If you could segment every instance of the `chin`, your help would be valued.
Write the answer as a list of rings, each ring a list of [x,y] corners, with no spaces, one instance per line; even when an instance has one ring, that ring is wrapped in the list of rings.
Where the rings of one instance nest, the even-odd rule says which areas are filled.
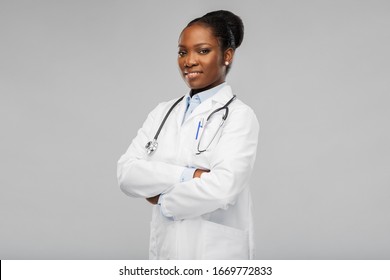
[[[187,83],[187,86],[192,90],[199,90],[207,87],[207,84],[206,86],[202,84],[203,85],[199,85],[198,83]]]

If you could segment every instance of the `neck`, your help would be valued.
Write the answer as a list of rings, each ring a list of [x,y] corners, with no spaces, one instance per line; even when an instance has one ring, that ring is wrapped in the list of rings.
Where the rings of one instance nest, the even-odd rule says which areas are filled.
[[[221,84],[225,82],[226,81],[221,81],[221,82],[215,85],[211,85],[204,88],[198,89],[191,89],[190,94],[191,97],[199,93],[210,89],[220,85]]]

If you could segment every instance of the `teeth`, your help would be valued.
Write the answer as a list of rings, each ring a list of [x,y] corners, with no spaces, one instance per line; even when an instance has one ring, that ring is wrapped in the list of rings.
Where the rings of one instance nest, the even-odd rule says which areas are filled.
[[[200,74],[200,72],[189,72],[191,73],[186,73],[187,76],[192,77],[193,77]]]

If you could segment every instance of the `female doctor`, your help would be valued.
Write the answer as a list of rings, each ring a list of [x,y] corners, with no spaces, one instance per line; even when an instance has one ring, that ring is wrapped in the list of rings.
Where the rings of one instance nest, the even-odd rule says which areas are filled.
[[[117,173],[120,188],[126,194],[132,197],[146,198],[153,205],[149,255],[150,259],[254,259],[254,237],[252,217],[252,206],[249,182],[256,155],[259,125],[254,112],[234,95],[230,86],[226,84],[225,79],[233,61],[235,51],[241,44],[243,37],[243,23],[239,17],[229,11],[215,11],[193,20],[186,26],[180,35],[178,47],[178,65],[182,76],[190,91],[184,97],[161,103],[151,112],[124,155],[119,159]]]

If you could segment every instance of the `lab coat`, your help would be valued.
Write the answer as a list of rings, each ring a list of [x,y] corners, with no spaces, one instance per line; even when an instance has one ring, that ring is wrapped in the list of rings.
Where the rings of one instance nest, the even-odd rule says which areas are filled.
[[[159,104],[149,115],[124,155],[119,159],[117,172],[119,185],[122,191],[131,197],[146,198],[162,194],[161,205],[152,206],[153,211],[151,224],[149,258],[154,259],[254,259],[254,237],[252,215],[252,202],[249,184],[257,149],[259,125],[253,110],[238,99],[230,103],[228,117],[206,151],[197,156],[197,148],[200,137],[196,138],[199,122],[203,123],[212,111],[225,105],[233,95],[230,86],[226,85],[215,94],[200,104],[183,123],[186,103],[182,100],[171,112],[158,138],[158,148],[153,154],[148,155],[145,148],[146,143],[152,140],[166,113],[177,99]],[[203,133],[202,146],[208,145],[220,125],[224,109],[211,118],[205,129],[201,128],[198,135]],[[188,181],[180,182],[180,178],[185,167],[190,167],[210,170],[210,173],[203,173],[200,178],[195,178]]]

